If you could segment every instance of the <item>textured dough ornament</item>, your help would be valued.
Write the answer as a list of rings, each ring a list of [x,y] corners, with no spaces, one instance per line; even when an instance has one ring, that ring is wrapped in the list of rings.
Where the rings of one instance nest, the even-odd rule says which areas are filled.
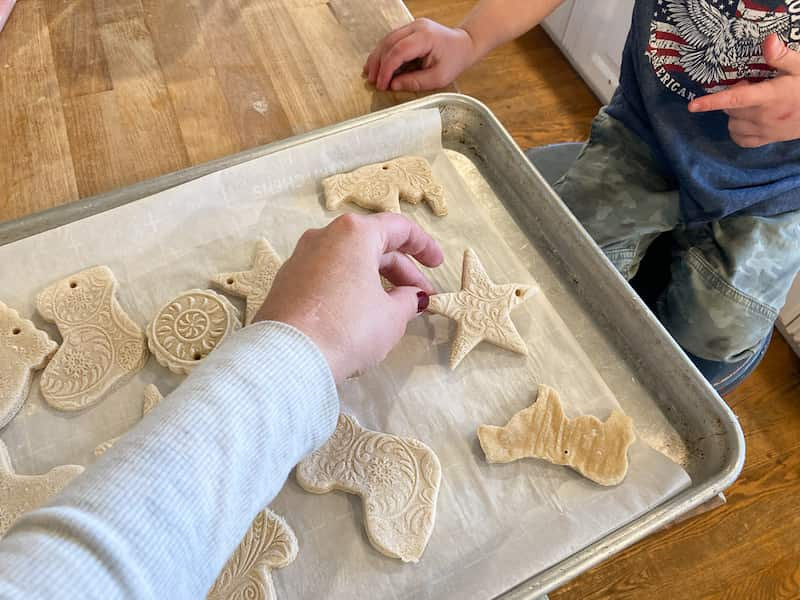
[[[448,211],[444,196],[444,188],[435,181],[428,161],[422,157],[412,156],[403,156],[396,159],[364,166],[348,173],[334,175],[322,181],[327,210],[337,210],[344,202],[352,202],[366,209],[378,212],[385,211],[400,212],[399,200],[412,204],[417,204],[424,199],[436,216],[445,216]]]
[[[534,286],[515,284],[494,284],[489,278],[473,249],[468,249],[464,252],[461,291],[453,293],[436,294],[431,296],[427,311],[445,316],[457,322],[456,336],[452,344],[450,358],[450,369],[455,369],[465,356],[479,343],[483,340],[520,354],[527,355],[528,349],[513,323],[510,314],[511,309],[524,301],[534,294],[536,290]]]
[[[14,522],[24,513],[39,507],[47,502],[60,491],[75,477],[84,471],[83,467],[76,465],[66,465],[56,467],[44,474],[31,476],[25,475],[16,475],[7,448],[4,443],[0,440],[0,538],[2,538]]]
[[[34,371],[43,369],[52,355],[57,351],[58,345],[50,339],[46,333],[37,329],[31,321],[24,319],[14,310],[0,302],[0,429],[8,424],[21,408],[29,393]]]
[[[149,348],[160,364],[176,374],[187,374],[196,366],[232,332],[241,328],[238,311],[226,298],[211,290],[194,289],[184,292],[163,306],[154,319],[148,326],[147,333]]]
[[[271,570],[283,568],[293,562],[298,552],[298,544],[295,534],[282,518],[268,509],[265,509],[257,515],[248,531],[218,577],[208,594],[208,600],[275,600],[277,596],[272,581]]]
[[[146,415],[157,405],[163,400],[163,396],[155,385],[150,384],[145,387],[142,411],[142,418]],[[100,444],[94,449],[93,453],[97,458],[110,449],[120,438],[122,436],[117,436],[109,440]]]
[[[368,430],[361,427],[353,417],[340,414],[336,430],[326,444],[303,460],[296,468],[297,482],[307,491],[320,494],[336,489],[362,496],[366,531],[372,545],[383,554],[407,562],[417,562],[423,553],[434,527],[437,499],[441,478],[441,468],[438,458],[430,448],[418,440]]]
[[[566,418],[557,392],[545,385],[539,385],[537,401],[529,407],[515,414],[504,427],[481,425],[478,429],[478,437],[488,463],[505,463],[528,457],[541,458],[555,464],[569,466],[584,476],[601,485],[608,486],[618,485],[625,478],[628,468],[627,452],[635,437],[632,419],[616,408],[604,423],[593,416],[583,415],[570,420]]]
[[[61,346],[42,374],[40,384],[43,397],[52,407],[65,411],[81,410],[96,403],[126,379],[144,366],[148,356],[144,333],[127,315],[116,299],[118,284],[111,270],[104,265],[88,269],[59,281],[42,291],[37,298],[37,309],[44,318],[56,324],[63,338]]]
[[[245,325],[251,324],[255,315],[265,300],[274,279],[282,263],[280,258],[266,239],[260,239],[257,243],[253,267],[248,271],[222,273],[212,278],[212,282],[225,292],[237,297],[246,298]]]

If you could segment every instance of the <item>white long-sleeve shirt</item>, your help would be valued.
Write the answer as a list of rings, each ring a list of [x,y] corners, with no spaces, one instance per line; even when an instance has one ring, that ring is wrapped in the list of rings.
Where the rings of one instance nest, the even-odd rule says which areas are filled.
[[[311,340],[289,325],[264,321],[237,332],[194,370],[187,380],[94,464],[62,491],[49,505],[24,515],[0,542],[0,598],[189,598],[202,599],[255,517],[280,491],[292,466],[326,441],[335,428],[339,407],[335,385],[325,357]]]

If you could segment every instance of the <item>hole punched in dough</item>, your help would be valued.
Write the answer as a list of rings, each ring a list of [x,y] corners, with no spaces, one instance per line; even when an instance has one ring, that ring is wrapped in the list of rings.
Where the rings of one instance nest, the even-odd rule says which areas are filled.
[[[39,382],[44,399],[54,408],[64,411],[78,411],[94,405],[144,366],[149,355],[143,331],[127,314],[117,300],[118,283],[111,270],[106,265],[87,269],[55,283],[41,291],[36,300],[37,311],[47,320],[56,324],[62,336],[62,344],[43,372]]]
[[[149,348],[159,363],[174,373],[187,375],[231,333],[241,328],[238,311],[227,298],[211,290],[194,289],[181,293],[162,307],[146,329]]]
[[[276,600],[277,596],[272,580],[271,570],[285,568],[294,561],[298,553],[299,547],[295,534],[283,518],[268,509],[264,509],[256,517],[237,548],[229,559],[207,595],[207,600],[230,600],[234,599],[261,600]]]
[[[508,463],[524,458],[540,458],[557,465],[567,465],[585,477],[603,486],[617,485],[624,480],[628,469],[628,449],[635,439],[633,420],[616,408],[604,423],[592,415],[583,415],[570,419],[565,416],[558,393],[547,385],[539,385],[537,398],[531,406],[518,412],[502,427],[482,425],[478,428],[478,437],[488,463]]]
[[[17,311],[0,302],[0,428],[5,427],[20,410],[29,394],[34,372],[43,369],[59,347],[45,332],[37,329],[32,322],[21,317]]]
[[[527,356],[528,348],[511,319],[510,313],[512,309],[532,296],[538,289],[534,286],[511,284],[496,284],[492,282],[475,252],[471,249],[466,249],[463,256],[461,290],[453,293],[441,293],[430,296],[428,312],[447,317],[457,322],[456,336],[452,342],[450,358],[450,368],[455,369],[469,352],[483,340],[487,341],[500,347]]]
[[[348,173],[337,174],[324,179],[322,183],[327,210],[338,210],[345,202],[350,202],[368,210],[379,212],[400,212],[400,201],[415,205],[424,200],[436,216],[446,216],[448,211],[444,195],[444,188],[435,180],[429,163],[425,158],[417,156],[402,156],[392,160],[364,166]]]
[[[296,471],[297,482],[307,491],[321,495],[336,489],[362,497],[366,533],[373,547],[387,556],[400,559],[404,562],[418,562],[424,551],[434,527],[438,494],[441,481],[441,468],[438,458],[432,450],[420,441],[365,429],[351,416],[340,414],[336,430],[327,443],[298,464]]]
[[[251,324],[254,317],[266,298],[275,277],[282,264],[281,259],[268,241],[263,238],[257,241],[252,267],[246,271],[218,274],[211,279],[213,285],[230,295],[246,299],[245,326]]]

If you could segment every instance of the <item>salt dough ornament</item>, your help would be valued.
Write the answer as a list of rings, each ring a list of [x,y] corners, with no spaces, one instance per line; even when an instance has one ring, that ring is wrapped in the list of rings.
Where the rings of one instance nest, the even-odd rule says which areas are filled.
[[[428,161],[422,157],[412,156],[403,156],[396,159],[364,166],[348,173],[334,175],[322,181],[327,210],[337,210],[344,202],[351,202],[369,210],[376,211],[400,212],[400,200],[412,204],[417,204],[424,199],[436,216],[445,216],[448,211],[444,196],[444,188],[435,181]]]
[[[0,440],[0,538],[2,538],[15,521],[23,514],[41,506],[46,503],[66,486],[70,481],[84,470],[82,466],[74,465],[57,466],[43,475],[19,475],[15,473],[7,448],[4,443]]]
[[[42,374],[40,384],[43,397],[54,408],[64,411],[77,411],[93,405],[145,365],[148,355],[144,333],[124,311],[116,298],[118,284],[111,270],[105,266],[98,266],[79,272],[48,287],[39,294],[36,302],[38,311],[46,320],[56,323],[63,339],[61,346]]]
[[[57,344],[51,340],[45,332],[37,329],[31,321],[23,318],[14,310],[0,301],[0,429],[8,424],[21,408],[29,393],[34,371],[42,370],[58,348]]]
[[[511,309],[531,297],[537,291],[535,286],[516,284],[496,284],[491,281],[474,251],[468,248],[464,253],[463,261],[461,290],[457,292],[431,295],[427,311],[445,316],[457,322],[456,336],[452,344],[450,358],[450,368],[454,370],[467,354],[483,339],[500,347],[527,356],[528,349],[513,323],[510,314]]]
[[[434,527],[437,498],[441,480],[441,468],[438,458],[428,446],[417,440],[363,429],[352,416],[340,414],[335,432],[325,445],[310,455],[297,466],[296,475],[299,485],[309,492],[323,494],[335,489],[362,496],[365,527],[369,540],[376,549],[387,556],[407,562],[417,562],[423,553]]]
[[[557,391],[540,384],[536,401],[529,407],[515,414],[504,427],[481,425],[478,429],[478,438],[489,463],[505,463],[528,457],[541,458],[555,464],[569,466],[585,477],[603,486],[617,485],[625,478],[628,468],[627,452],[635,437],[632,419],[616,408],[604,423],[590,415],[582,415],[572,419],[566,419]]]
[[[223,273],[212,278],[212,282],[221,289],[233,296],[246,298],[245,325],[251,324],[254,317],[266,298],[273,281],[283,262],[266,239],[260,239],[257,243],[253,266],[250,270],[237,272]]]
[[[147,328],[148,346],[158,362],[174,373],[186,375],[223,341],[230,333],[241,328],[241,324],[238,310],[223,296],[211,290],[194,289],[182,293],[162,307]]]
[[[236,599],[259,600],[273,600],[277,598],[271,575],[271,570],[283,568],[295,560],[298,552],[298,543],[294,532],[282,518],[267,508],[257,515],[248,531],[228,561],[207,595],[207,600],[225,600]]]
[[[163,400],[163,396],[155,385],[150,384],[145,387],[142,411],[142,418],[148,414],[151,410]],[[94,449],[93,453],[97,458],[108,451],[122,436],[117,436],[109,440],[100,444]]]

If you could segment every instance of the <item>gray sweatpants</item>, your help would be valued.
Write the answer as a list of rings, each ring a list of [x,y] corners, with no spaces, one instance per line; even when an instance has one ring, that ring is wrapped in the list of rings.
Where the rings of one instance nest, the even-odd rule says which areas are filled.
[[[724,361],[739,361],[753,353],[772,327],[800,265],[800,210],[771,217],[735,215],[704,225],[688,227],[680,223],[678,190],[659,173],[654,156],[647,145],[621,123],[601,110],[593,122],[590,138],[571,168],[553,187],[620,272],[628,279],[634,276],[649,245],[662,233],[671,231],[672,245],[671,282],[657,302],[657,316],[682,347],[701,358]]]

